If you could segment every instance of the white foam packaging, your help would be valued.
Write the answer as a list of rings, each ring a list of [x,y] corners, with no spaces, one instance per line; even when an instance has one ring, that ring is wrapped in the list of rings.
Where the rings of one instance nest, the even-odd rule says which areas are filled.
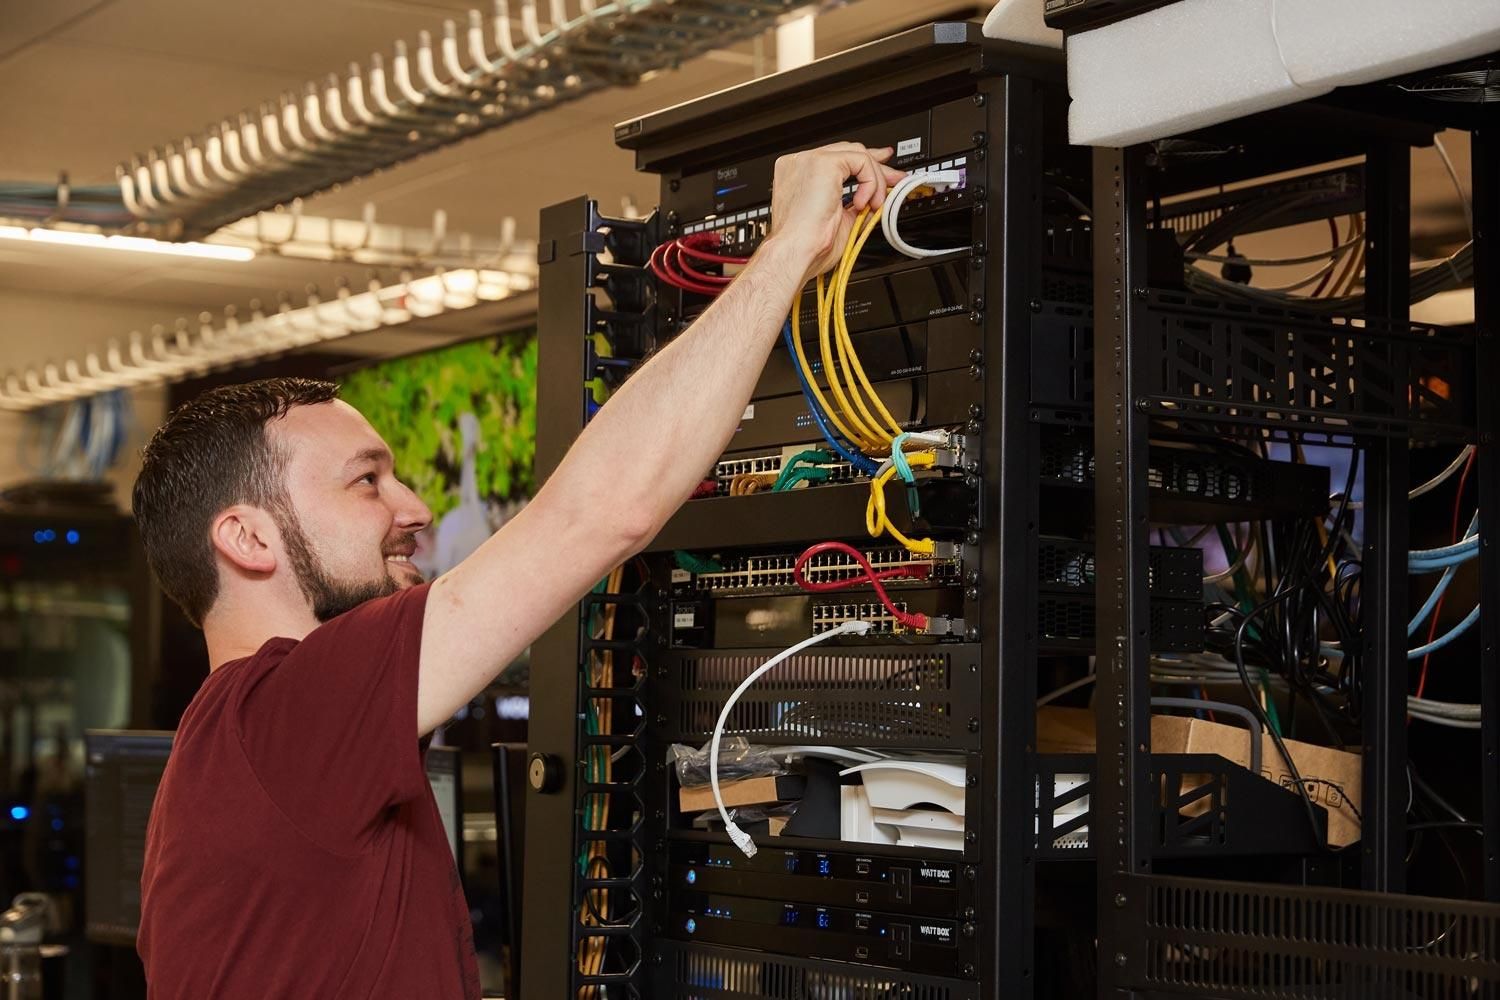
[[[1069,37],[1067,52],[1071,142],[1082,145],[1122,146],[1175,134],[1313,97],[1332,89],[1299,87],[1285,70],[1272,28],[1271,0],[1182,0],[1166,7]]]
[[[983,24],[982,33],[987,37],[1058,49],[1062,49],[1064,44],[1063,31],[1045,26],[1042,0],[1000,0],[987,16]]]
[[[1325,94],[1336,87],[1377,81],[1500,50],[1500,0],[1183,0],[1067,39],[1071,142],[1082,145],[1122,146],[1162,138]]]
[[[1500,0],[1273,0],[1273,27],[1290,77],[1302,86],[1342,86],[1376,82],[1500,50]]]

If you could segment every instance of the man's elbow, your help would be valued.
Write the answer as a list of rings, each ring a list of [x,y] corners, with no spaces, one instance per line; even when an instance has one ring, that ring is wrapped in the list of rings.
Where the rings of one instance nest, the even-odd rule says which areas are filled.
[[[624,510],[616,512],[610,519],[612,548],[619,554],[621,561],[640,552],[656,537],[663,525],[658,519],[642,513]]]

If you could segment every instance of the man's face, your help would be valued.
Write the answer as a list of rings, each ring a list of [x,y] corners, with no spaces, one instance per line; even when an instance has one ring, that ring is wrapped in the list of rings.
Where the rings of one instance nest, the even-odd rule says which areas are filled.
[[[409,560],[416,547],[416,533],[431,523],[431,511],[394,476],[392,453],[359,412],[341,400],[327,403],[295,407],[267,429],[286,453],[285,487],[291,510],[276,513],[286,551],[285,556],[317,618],[324,622],[366,601],[423,582],[422,574]]]

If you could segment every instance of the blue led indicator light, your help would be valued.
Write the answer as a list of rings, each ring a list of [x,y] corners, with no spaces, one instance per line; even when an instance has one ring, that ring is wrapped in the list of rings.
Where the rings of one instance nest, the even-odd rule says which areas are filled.
[[[30,813],[29,809],[23,805],[16,805],[10,808],[10,815],[12,819],[18,822],[24,821],[29,817]]]
[[[79,544],[81,537],[79,532],[75,529],[71,529],[67,531],[65,538],[68,544],[73,545]]]
[[[696,932],[697,926],[696,921],[690,917],[686,920],[685,929],[688,934],[692,934]]]

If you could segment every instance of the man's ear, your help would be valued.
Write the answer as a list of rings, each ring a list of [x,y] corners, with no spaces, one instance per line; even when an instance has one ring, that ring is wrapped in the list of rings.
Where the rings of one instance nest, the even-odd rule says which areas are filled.
[[[235,505],[224,510],[214,520],[211,527],[211,541],[218,553],[239,569],[249,573],[268,574],[275,570],[277,562],[276,554],[271,543],[278,536],[272,520],[263,509],[247,505]]]

